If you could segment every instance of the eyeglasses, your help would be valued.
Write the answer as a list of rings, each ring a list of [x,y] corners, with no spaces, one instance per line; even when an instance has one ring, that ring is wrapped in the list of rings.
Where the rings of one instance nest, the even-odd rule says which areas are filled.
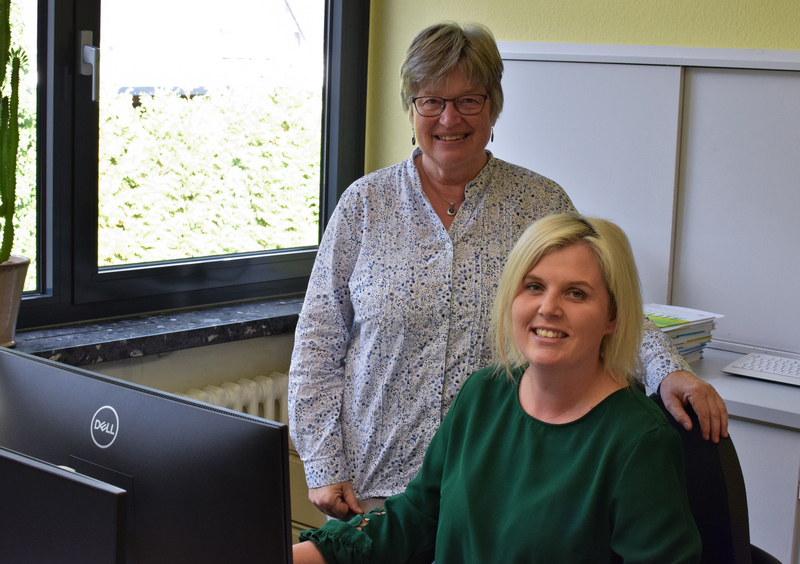
[[[451,99],[447,99],[439,97],[426,96],[420,97],[413,97],[411,100],[418,114],[424,117],[435,117],[442,114],[446,106],[446,102],[452,102],[456,110],[463,115],[475,115],[482,111],[489,96],[480,94],[470,94]]]

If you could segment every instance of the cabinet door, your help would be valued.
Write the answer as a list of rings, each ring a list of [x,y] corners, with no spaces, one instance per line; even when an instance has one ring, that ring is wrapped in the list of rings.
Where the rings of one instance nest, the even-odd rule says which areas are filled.
[[[767,551],[784,563],[798,564],[798,545],[800,541],[798,517],[800,468],[800,432],[734,419],[730,419],[729,430],[739,456],[745,480],[750,521],[751,543]]]
[[[487,146],[498,158],[526,167],[555,181],[563,187],[580,213],[614,220],[625,230],[631,242],[646,302],[668,303],[668,289],[677,167],[676,144],[680,130],[681,68],[674,66],[553,62],[506,60],[503,81],[505,106],[495,128],[494,141]]]

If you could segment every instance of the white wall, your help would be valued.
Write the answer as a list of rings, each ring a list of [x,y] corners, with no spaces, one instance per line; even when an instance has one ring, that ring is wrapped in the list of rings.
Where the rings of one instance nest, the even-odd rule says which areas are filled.
[[[123,380],[165,391],[182,393],[191,388],[200,388],[209,384],[215,384],[279,372],[288,372],[293,344],[293,333],[213,345],[148,356],[86,366],[84,368]]]

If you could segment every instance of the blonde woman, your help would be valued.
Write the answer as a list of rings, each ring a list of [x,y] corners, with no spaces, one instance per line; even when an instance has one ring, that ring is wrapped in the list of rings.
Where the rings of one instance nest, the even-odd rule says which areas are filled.
[[[415,562],[460,563],[513,562],[698,562],[701,554],[700,540],[687,501],[680,439],[657,406],[638,389],[632,375],[637,366],[643,316],[638,277],[628,242],[622,231],[609,221],[559,214],[539,220],[524,233],[510,255],[499,284],[493,317],[499,365],[475,372],[464,385],[430,445],[421,469],[404,493],[387,499],[384,507],[346,523],[333,520],[317,531],[304,531],[294,553],[295,562]]]

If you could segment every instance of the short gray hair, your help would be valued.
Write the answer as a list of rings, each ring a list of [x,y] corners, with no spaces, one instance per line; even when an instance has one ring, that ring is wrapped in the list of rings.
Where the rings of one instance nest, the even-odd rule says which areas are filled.
[[[402,83],[401,88],[401,98],[404,110],[410,113],[412,106],[411,98],[416,94],[423,83],[429,81],[441,81],[459,65],[469,81],[486,88],[491,102],[491,119],[493,124],[502,112],[504,98],[501,83],[504,67],[494,37],[488,28],[479,24],[467,24],[462,27],[452,22],[444,22],[427,27],[415,37],[408,49],[400,71]]]

